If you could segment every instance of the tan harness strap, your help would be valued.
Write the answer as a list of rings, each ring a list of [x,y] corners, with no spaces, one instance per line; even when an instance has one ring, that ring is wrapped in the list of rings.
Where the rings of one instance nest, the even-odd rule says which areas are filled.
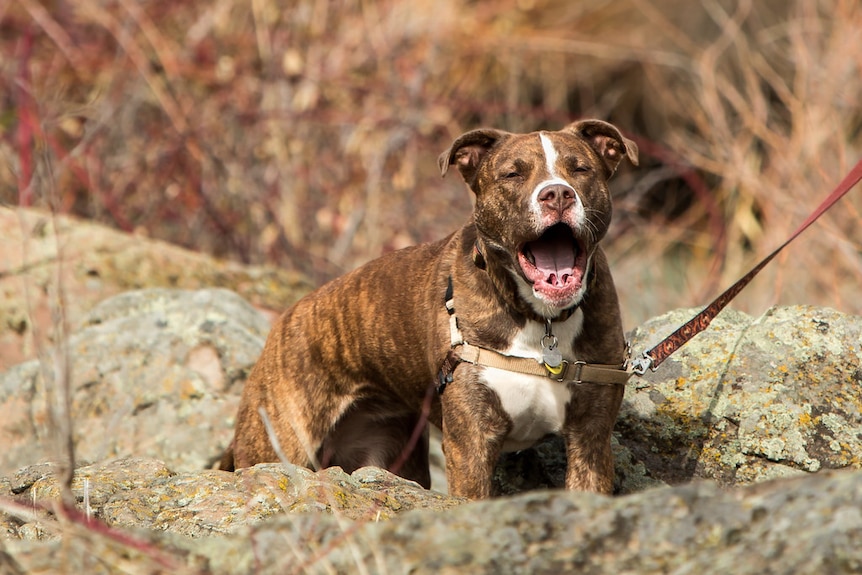
[[[529,358],[507,356],[496,351],[471,345],[466,343],[462,343],[454,349],[460,360],[471,364],[495,368],[530,375],[552,378],[562,383],[573,384],[580,384],[584,383],[614,385],[625,385],[632,374],[621,366],[604,364],[591,364],[583,362],[569,362],[564,360],[563,368],[559,374],[553,374],[542,364],[536,360]]]
[[[464,341],[455,312],[453,283],[450,275],[448,282],[445,299],[445,305],[449,318],[451,347],[437,375],[437,391],[441,396],[447,385],[452,382],[455,369],[459,363],[465,362],[480,366],[494,368],[517,373],[553,379],[563,384],[572,384],[625,385],[632,375],[626,364],[622,365],[592,364],[581,361],[570,362],[564,359],[553,368],[533,358],[508,356],[497,351],[469,344]]]

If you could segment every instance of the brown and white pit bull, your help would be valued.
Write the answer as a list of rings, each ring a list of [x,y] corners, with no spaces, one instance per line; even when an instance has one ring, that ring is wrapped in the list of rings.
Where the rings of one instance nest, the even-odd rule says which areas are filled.
[[[442,428],[449,493],[474,499],[491,495],[491,475],[501,452],[527,448],[551,433],[563,435],[568,451],[567,488],[611,493],[614,467],[609,443],[625,386],[558,377],[562,369],[583,363],[602,364],[619,374],[625,360],[625,345],[616,292],[600,242],[608,229],[612,210],[607,182],[624,156],[637,165],[637,147],[608,122],[585,119],[558,131],[517,134],[483,128],[462,134],[438,160],[443,176],[453,163],[476,196],[475,208],[469,223],[443,240],[390,253],[321,287],[286,311],[275,323],[262,354],[244,387],[233,443],[220,464],[225,471],[279,459],[274,443],[289,461],[303,465],[339,465],[348,473],[367,464],[386,468],[429,488],[427,420]],[[496,363],[463,358],[468,348],[498,359]],[[509,357],[537,371],[509,369]]]

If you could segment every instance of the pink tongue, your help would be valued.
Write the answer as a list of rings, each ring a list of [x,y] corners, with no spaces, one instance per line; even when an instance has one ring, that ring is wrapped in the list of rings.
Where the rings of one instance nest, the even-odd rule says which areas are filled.
[[[532,242],[530,247],[534,257],[536,267],[543,275],[544,281],[556,287],[563,287],[567,279],[574,273],[575,255],[570,241],[559,240],[541,241]]]

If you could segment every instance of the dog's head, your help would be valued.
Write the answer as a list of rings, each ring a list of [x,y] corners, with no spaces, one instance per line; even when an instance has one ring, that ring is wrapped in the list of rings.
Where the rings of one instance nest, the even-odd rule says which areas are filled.
[[[438,160],[443,176],[451,165],[455,165],[476,196],[474,221],[484,248],[494,252],[494,258],[513,278],[520,295],[540,316],[554,318],[564,310],[578,305],[586,292],[591,261],[597,245],[607,231],[613,213],[607,182],[624,156],[637,166],[637,146],[610,123],[597,120],[586,120],[573,123],[560,131],[515,134],[493,129],[479,129],[462,134]]]

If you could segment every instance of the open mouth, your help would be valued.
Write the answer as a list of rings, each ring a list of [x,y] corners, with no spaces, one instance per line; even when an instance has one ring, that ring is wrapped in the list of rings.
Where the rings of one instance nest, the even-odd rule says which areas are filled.
[[[559,222],[546,230],[538,239],[524,244],[518,252],[518,261],[527,280],[533,284],[534,293],[552,304],[563,304],[572,299],[581,287],[583,281],[587,258],[583,244],[577,240],[569,226]]]

